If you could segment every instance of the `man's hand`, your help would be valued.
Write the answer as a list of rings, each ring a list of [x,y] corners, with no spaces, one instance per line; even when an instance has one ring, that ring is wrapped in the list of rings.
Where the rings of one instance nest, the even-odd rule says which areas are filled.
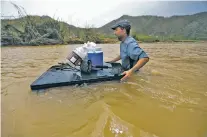
[[[121,74],[124,75],[126,75],[121,79],[121,83],[122,82],[129,78],[133,73],[131,70],[127,70],[129,71],[125,71]]]
[[[145,65],[149,60],[149,58],[143,58],[139,60],[134,67],[133,66],[130,70],[126,71],[125,71],[121,74],[124,75],[125,73],[125,75],[121,80],[121,82],[126,80],[127,79],[135,72]]]

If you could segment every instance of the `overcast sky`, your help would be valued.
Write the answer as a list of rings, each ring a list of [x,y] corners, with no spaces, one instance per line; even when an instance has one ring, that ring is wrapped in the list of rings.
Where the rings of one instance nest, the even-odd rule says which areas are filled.
[[[200,1],[194,2],[191,1],[187,2],[173,2],[161,1],[157,2],[153,1],[131,0],[17,0],[12,2],[18,5],[24,7],[28,15],[47,15],[56,19],[58,18],[68,23],[76,26],[83,27],[87,24],[92,25],[95,27],[99,27],[113,20],[118,18],[123,15],[130,15],[134,16],[143,15],[156,15],[163,16],[182,15],[191,14],[204,11],[207,11],[207,1],[205,2]],[[18,16],[18,12],[9,1],[1,1],[1,16]]]

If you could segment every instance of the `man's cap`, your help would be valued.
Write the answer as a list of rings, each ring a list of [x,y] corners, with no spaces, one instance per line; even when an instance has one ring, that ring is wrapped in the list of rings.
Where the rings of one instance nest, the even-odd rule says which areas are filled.
[[[121,20],[117,22],[112,26],[111,25],[111,29],[113,29],[113,30],[117,28],[117,27],[121,27],[126,29],[130,29],[131,27],[130,22],[127,20]]]

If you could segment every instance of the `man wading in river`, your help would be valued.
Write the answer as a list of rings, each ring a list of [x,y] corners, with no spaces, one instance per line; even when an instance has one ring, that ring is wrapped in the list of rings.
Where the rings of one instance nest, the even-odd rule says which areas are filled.
[[[142,67],[149,61],[149,57],[148,56],[144,51],[144,50],[140,48],[137,42],[133,37],[129,36],[131,27],[130,23],[126,20],[122,20],[118,22],[111,27],[114,31],[114,33],[118,38],[121,41],[120,46],[120,55],[114,59],[108,62],[111,63],[121,60],[122,62],[122,67],[123,67],[125,71],[123,73],[125,76],[120,80],[123,81],[130,77],[133,73],[137,71]]]

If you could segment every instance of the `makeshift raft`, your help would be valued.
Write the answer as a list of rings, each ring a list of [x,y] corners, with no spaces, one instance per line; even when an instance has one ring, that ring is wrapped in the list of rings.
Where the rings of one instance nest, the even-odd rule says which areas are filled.
[[[104,63],[105,68],[97,70],[91,70],[93,71],[89,74],[81,72],[79,69],[77,69],[65,64],[57,65],[51,67],[38,78],[33,82],[30,86],[32,90],[46,89],[47,88],[65,86],[74,85],[78,84],[78,85],[86,83],[92,83],[106,81],[119,80],[124,76],[120,74],[124,71],[120,63]]]

